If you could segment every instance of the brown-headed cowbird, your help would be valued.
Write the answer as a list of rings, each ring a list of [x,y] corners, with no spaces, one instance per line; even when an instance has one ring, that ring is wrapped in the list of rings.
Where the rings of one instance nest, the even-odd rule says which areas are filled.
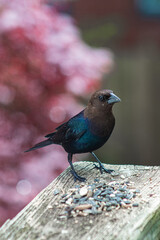
[[[110,174],[113,170],[106,169],[100,161],[93,152],[102,146],[107,141],[111,134],[115,124],[115,119],[113,115],[112,110],[113,104],[121,100],[110,90],[101,90],[95,92],[91,97],[86,108],[78,114],[73,117],[68,121],[57,127],[55,131],[45,136],[47,140],[41,142],[26,151],[27,152],[52,144],[58,144],[62,146],[68,154],[68,161],[71,167],[71,172],[73,175],[75,180],[85,181],[86,179],[78,175],[75,170],[72,163],[72,158],[73,154],[90,152],[96,159],[99,164],[99,166],[94,165],[99,169],[101,173],[104,171]]]

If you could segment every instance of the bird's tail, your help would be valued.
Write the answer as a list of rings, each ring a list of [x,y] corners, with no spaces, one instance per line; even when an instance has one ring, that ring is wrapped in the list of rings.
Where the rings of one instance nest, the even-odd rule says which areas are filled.
[[[53,142],[51,139],[47,139],[47,140],[37,143],[36,145],[29,149],[24,152],[29,152],[33,150],[34,150],[47,146],[54,143]]]

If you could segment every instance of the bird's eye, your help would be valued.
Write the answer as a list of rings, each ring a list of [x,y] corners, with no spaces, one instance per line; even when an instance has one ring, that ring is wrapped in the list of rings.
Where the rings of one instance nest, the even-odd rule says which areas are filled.
[[[100,95],[99,98],[100,101],[103,102],[108,100],[110,96],[106,95]]]
[[[104,95],[100,95],[99,98],[100,101],[102,102],[106,100],[105,96]]]

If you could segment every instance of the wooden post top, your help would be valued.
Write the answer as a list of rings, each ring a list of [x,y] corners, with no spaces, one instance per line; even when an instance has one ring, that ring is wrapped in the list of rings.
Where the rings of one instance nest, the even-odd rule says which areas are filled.
[[[160,167],[137,166],[129,165],[109,165],[103,164],[106,168],[115,170],[117,174],[110,175],[106,173],[100,174],[98,170],[94,168],[93,163],[89,162],[78,162],[74,164],[75,168],[79,175],[87,178],[87,181],[84,186],[95,183],[95,178],[106,184],[110,184],[113,182],[121,183],[125,181],[131,182],[140,192],[135,198],[130,201],[137,204],[136,208],[133,204],[129,207],[116,207],[110,211],[103,211],[99,214],[90,214],[86,216],[77,216],[66,218],[60,217],[63,210],[64,212],[64,204],[61,203],[62,195],[70,193],[73,188],[74,190],[76,185],[82,185],[78,182],[74,182],[73,177],[70,173],[70,168],[68,168],[61,174],[48,186],[35,197],[18,215],[11,220],[7,220],[4,225],[0,228],[0,240],[36,240],[49,240],[53,239],[60,240],[93,240],[114,240],[160,240]]]

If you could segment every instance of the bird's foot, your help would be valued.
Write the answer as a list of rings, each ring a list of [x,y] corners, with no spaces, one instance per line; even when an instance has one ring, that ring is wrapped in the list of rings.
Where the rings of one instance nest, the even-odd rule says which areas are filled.
[[[86,180],[86,178],[84,178],[78,175],[75,171],[71,170],[71,172],[74,178],[75,183],[77,180],[81,182],[85,182]]]
[[[102,175],[103,171],[110,174],[115,170],[110,169],[106,169],[103,164],[99,164],[99,166],[98,166],[95,164],[94,163],[95,168],[99,169]]]

